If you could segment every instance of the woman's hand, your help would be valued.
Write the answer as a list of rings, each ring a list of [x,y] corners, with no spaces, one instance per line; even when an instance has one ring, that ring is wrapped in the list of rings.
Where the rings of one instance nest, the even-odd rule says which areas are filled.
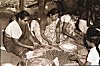
[[[43,45],[42,44],[39,40],[39,45]]]
[[[52,45],[52,41],[49,40],[47,41],[49,45]]]
[[[28,46],[28,48],[33,50],[34,49],[36,48],[33,46]]]
[[[68,59],[70,60],[77,61],[78,57],[78,55],[76,54],[71,54]]]

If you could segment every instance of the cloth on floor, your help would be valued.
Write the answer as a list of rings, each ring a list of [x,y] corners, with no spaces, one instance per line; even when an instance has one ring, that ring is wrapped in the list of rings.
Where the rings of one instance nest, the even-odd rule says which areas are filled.
[[[69,43],[63,43],[65,44],[60,44],[59,47],[63,50],[67,52],[72,52],[76,50],[77,48],[77,46],[73,44]]]

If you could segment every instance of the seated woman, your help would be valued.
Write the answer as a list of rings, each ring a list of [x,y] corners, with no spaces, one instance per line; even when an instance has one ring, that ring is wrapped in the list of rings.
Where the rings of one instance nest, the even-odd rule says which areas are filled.
[[[57,28],[58,31],[59,31],[59,27],[61,30],[60,30],[63,34],[73,39],[76,40],[75,35],[77,34],[75,33],[75,28],[77,27],[75,25],[78,19],[78,16],[75,15],[74,13],[69,12],[67,14],[65,14],[60,17],[60,20],[62,22],[58,23]],[[62,26],[60,26],[61,24],[62,23]],[[60,25],[59,24],[60,24]]]
[[[77,55],[76,54],[72,57],[70,58],[73,60],[77,61],[78,62],[80,66],[93,65],[98,65],[99,66],[100,64],[99,59],[100,61],[100,29],[96,27],[91,27],[87,30],[86,37],[86,41],[85,45],[87,48],[89,52],[87,56],[87,58],[85,64],[81,62]]]
[[[49,45],[54,44],[55,44],[56,38],[56,31],[55,33],[57,23],[59,19],[58,18],[59,13],[58,12],[56,8],[52,9],[47,13],[47,20],[41,22],[40,25],[40,30],[42,38],[48,42],[48,44],[51,44]],[[52,44],[52,42],[53,42],[53,43]]]
[[[31,33],[29,25],[31,21],[30,18],[29,20],[30,16],[29,13],[25,11],[20,11],[20,12],[16,14],[16,19],[14,20],[10,23],[8,25],[5,29],[3,35],[4,35],[3,42],[4,40],[4,45],[7,51],[12,53],[22,58],[25,54],[25,53],[34,49],[35,47],[35,45],[33,40],[37,38],[33,36],[32,35],[32,31]],[[38,40],[34,41],[36,42],[39,44],[41,44]]]

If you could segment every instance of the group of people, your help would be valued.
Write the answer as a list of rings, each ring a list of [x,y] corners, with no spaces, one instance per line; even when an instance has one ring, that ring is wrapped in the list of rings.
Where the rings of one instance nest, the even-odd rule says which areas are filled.
[[[73,41],[77,41],[78,40],[76,36],[78,36],[76,32],[75,33],[76,28],[76,24],[78,20],[79,22],[79,23],[83,21],[88,22],[81,18],[80,20],[80,16],[73,12],[67,12],[66,14],[60,15],[59,11],[55,8],[53,8],[47,13],[47,17],[46,19],[41,21],[41,22],[37,19],[31,19],[30,14],[26,11],[23,10],[19,12],[15,15],[15,19],[10,22],[5,29],[3,34],[4,38],[4,45],[8,53],[9,52],[10,52],[20,57],[20,58],[24,58],[26,53],[30,51],[32,51],[38,47],[40,47],[48,45],[54,46],[57,45],[65,43],[63,42],[67,42],[68,38],[72,38]],[[84,46],[86,46],[88,53],[86,61],[86,65],[98,65],[100,64],[99,62],[100,54],[100,34],[100,28],[97,23],[94,24],[85,28],[83,27],[85,30],[85,32],[80,29],[81,27],[78,28],[82,31],[79,33],[83,32],[84,36],[81,37],[85,38],[81,40],[84,40]],[[73,55],[71,60],[78,61],[79,65],[84,66],[85,64],[82,63],[79,59],[76,53],[75,55]],[[65,37],[66,35],[67,37]],[[67,38],[67,40],[65,39]],[[96,22],[96,19],[95,20]],[[98,20],[97,21],[98,23]]]

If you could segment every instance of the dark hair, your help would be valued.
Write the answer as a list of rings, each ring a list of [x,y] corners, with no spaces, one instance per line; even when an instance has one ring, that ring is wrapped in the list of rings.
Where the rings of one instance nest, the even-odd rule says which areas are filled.
[[[95,27],[91,27],[89,28],[88,29],[86,35],[87,40],[93,43],[98,44],[100,41],[100,31],[97,30],[100,28]]]
[[[23,19],[27,16],[30,16],[30,14],[26,11],[23,10],[21,11],[15,15],[16,17],[17,22],[20,17],[21,21]]]
[[[86,40],[88,40],[90,42],[95,44],[96,48],[97,52],[98,51],[100,57],[100,49],[99,51],[100,47],[99,49],[98,47],[100,43],[100,30],[99,32],[100,28],[94,27],[90,27],[87,31],[86,36]],[[87,48],[89,48],[87,43],[86,42],[87,46],[86,44]]]
[[[51,9],[49,12],[48,10],[47,16],[50,17],[50,15],[55,15],[53,14],[59,13],[57,9],[55,8]]]

